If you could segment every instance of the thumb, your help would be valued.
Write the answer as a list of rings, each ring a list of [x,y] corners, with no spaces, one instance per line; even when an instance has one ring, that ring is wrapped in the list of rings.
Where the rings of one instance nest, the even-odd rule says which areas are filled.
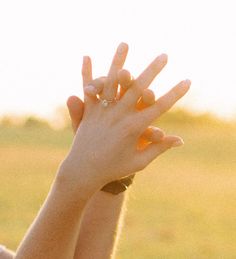
[[[69,112],[71,120],[73,130],[75,133],[79,125],[83,115],[84,109],[84,104],[82,100],[75,96],[70,96],[67,101],[67,105]]]

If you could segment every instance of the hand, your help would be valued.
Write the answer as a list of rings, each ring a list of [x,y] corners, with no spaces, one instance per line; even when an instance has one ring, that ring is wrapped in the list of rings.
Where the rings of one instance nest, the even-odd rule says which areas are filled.
[[[67,104],[72,124],[73,131],[76,133],[83,116],[84,105],[83,101],[79,98],[75,96],[68,97]],[[164,136],[164,132],[158,128],[153,126],[149,126],[143,133],[139,139],[138,143],[138,147],[141,149],[145,147],[148,143],[153,142],[155,143],[161,140]],[[137,102],[137,110],[141,110],[151,105],[155,102],[155,96],[153,92],[149,89],[144,89],[142,95],[141,99]],[[132,84],[132,80],[129,72],[125,70],[121,70],[118,76],[118,82],[121,86],[122,96],[123,96],[126,88],[127,91],[128,86]],[[91,92],[85,92],[94,97],[103,91],[104,83],[106,79],[105,77],[100,77],[102,78],[94,79],[92,83],[95,89]],[[176,141],[182,141],[182,139],[176,136]],[[121,93],[121,92],[117,94],[121,97]]]
[[[114,93],[117,99],[120,99],[131,85],[132,83],[132,78],[130,73],[126,70],[120,70],[124,63],[127,55],[128,49],[128,45],[124,43],[121,43],[118,48],[114,56],[107,78],[103,77],[92,81],[92,89],[87,87],[84,93],[96,98],[96,95],[100,94],[104,94],[105,90],[104,89],[105,82],[110,75],[110,82],[110,87],[115,88],[117,91],[117,86],[120,85],[120,90],[118,93]],[[67,104],[74,132],[76,132],[82,118],[84,110],[84,102],[74,95],[68,98]],[[160,129],[156,127],[150,126],[143,133],[139,139],[138,145],[140,149],[144,148],[148,143],[152,142],[156,143],[157,142],[164,137],[164,132]],[[145,108],[151,105],[155,102],[155,96],[153,92],[149,89],[144,89],[141,97],[137,104],[137,109],[140,110]],[[83,65],[82,71],[85,76],[92,72],[87,69],[92,69],[88,66]],[[182,139],[176,136],[176,143],[178,140],[181,146]],[[92,77],[87,76],[89,81]]]
[[[142,133],[152,121],[173,106],[174,103],[188,91],[190,84],[189,80],[183,81],[166,94],[160,98],[151,106],[141,111],[137,112],[136,105],[142,94],[143,89],[147,88],[155,77],[161,70],[164,66],[166,62],[166,56],[160,56],[154,60],[142,74],[133,82],[131,86],[120,100],[116,104],[112,103],[106,108],[103,107],[98,99],[86,95],[87,102],[85,108],[83,120],[78,129],[73,146],[69,155],[65,162],[72,175],[76,178],[82,179],[95,188],[99,188],[108,182],[119,179],[142,169],[152,161],[157,156],[169,148],[176,145],[176,138],[173,142],[172,136],[166,136],[157,144],[151,143],[148,147],[141,151],[137,149],[137,142]],[[88,58],[83,64],[89,68],[85,71],[91,71],[87,74],[83,74],[84,86],[88,85],[92,77],[91,70],[91,63]],[[108,84],[103,86],[107,88]]]

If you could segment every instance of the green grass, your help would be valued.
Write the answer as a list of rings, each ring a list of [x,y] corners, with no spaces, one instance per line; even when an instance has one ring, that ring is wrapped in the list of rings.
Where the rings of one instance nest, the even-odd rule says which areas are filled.
[[[164,120],[160,123],[167,132],[180,134],[185,140],[185,147],[171,150],[157,159],[147,168],[137,176],[134,184],[130,191],[125,222],[119,247],[117,258],[121,259],[161,258],[165,259],[172,258],[184,259],[207,258],[231,259],[236,258],[236,173],[236,128],[227,124],[211,121],[197,121],[177,120],[174,125]],[[0,242],[12,249],[16,248],[43,202],[59,164],[65,155],[70,145],[72,135],[70,131],[54,131],[45,127],[37,130],[33,128],[0,128]]]

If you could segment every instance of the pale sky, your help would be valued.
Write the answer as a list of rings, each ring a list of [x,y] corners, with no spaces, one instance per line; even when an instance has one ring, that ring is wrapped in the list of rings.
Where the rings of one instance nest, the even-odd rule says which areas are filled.
[[[49,0],[34,1],[30,0],[0,0],[0,115],[8,113],[27,114],[31,113],[43,116],[50,116],[58,105],[64,105],[68,96],[76,94],[82,97],[82,91],[80,70],[83,55],[90,55],[94,63],[94,77],[106,75],[114,52],[118,44],[123,41],[129,44],[130,50],[125,67],[136,77],[158,54],[167,53],[169,57],[169,63],[162,73],[154,82],[151,87],[158,97],[182,79],[190,78],[192,82],[191,92],[178,104],[187,106],[194,110],[213,112],[224,117],[236,117],[236,1],[232,0],[217,1],[207,0],[203,1],[189,0],[129,0],[99,0],[71,1]]]

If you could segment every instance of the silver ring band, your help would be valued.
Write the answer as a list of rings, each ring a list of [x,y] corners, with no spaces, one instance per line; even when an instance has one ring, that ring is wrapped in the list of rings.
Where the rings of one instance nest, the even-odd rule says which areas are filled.
[[[103,107],[107,107],[110,103],[112,103],[116,102],[116,98],[112,99],[114,100],[109,100],[103,99],[99,97],[97,98],[100,100]]]

